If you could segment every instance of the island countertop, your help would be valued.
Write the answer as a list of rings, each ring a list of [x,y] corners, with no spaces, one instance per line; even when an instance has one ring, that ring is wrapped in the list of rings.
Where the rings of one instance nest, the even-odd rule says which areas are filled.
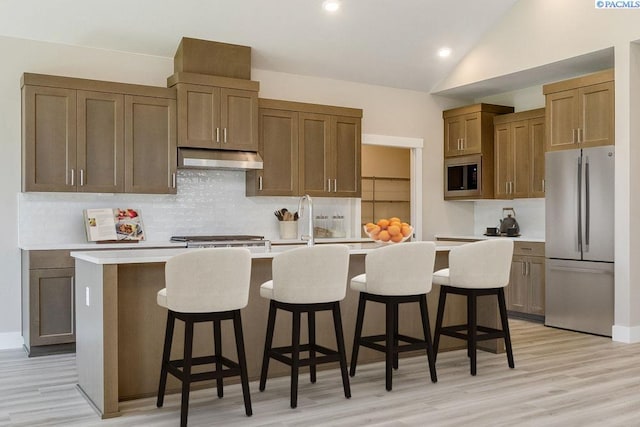
[[[72,257],[96,264],[104,265],[117,264],[158,263],[164,263],[173,256],[198,249],[176,248],[156,248],[152,249],[128,249],[93,251],[76,251],[69,253]],[[305,247],[305,245],[273,245],[269,250],[262,247],[249,247],[250,252],[253,259],[269,259],[285,251],[300,247]],[[374,242],[364,242],[362,243],[346,243],[349,248],[350,255],[362,255],[384,246]],[[441,241],[436,243],[438,252],[446,252],[464,242],[445,242]]]

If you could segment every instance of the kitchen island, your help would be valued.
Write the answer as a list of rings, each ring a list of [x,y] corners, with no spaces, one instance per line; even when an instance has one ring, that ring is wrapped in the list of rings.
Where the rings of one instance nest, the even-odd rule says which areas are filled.
[[[79,252],[70,253],[76,260],[76,353],[79,387],[103,418],[118,416],[120,401],[153,396],[157,390],[167,311],[156,304],[156,292],[164,287],[164,264],[170,257],[193,249],[150,249]],[[242,310],[243,327],[249,375],[252,380],[259,377],[265,336],[269,302],[258,294],[260,285],[271,278],[271,262],[274,256],[293,247],[289,245],[266,248],[252,248],[252,271],[248,306]],[[348,357],[350,357],[359,293],[348,290],[342,305],[343,325]],[[421,337],[422,333],[418,304],[405,306],[400,314],[400,333]],[[350,244],[349,278],[364,272],[364,255],[380,246],[374,243]],[[367,311],[363,334],[381,334],[384,330],[384,306],[372,305]],[[194,356],[209,354],[213,348],[212,331],[204,325],[196,325],[194,341]],[[317,341],[330,347],[334,346],[332,317],[321,312],[317,319]],[[291,317],[282,315],[277,318],[274,346],[289,345],[291,325]],[[445,314],[445,322],[464,322],[467,313],[464,298],[452,299]],[[223,353],[232,360],[236,357],[231,322],[223,322]],[[449,250],[460,242],[439,242],[435,269],[447,267]],[[172,358],[178,358],[182,355],[183,325],[178,321],[172,351]],[[496,306],[489,304],[479,310],[487,326],[495,326],[497,319]],[[439,289],[435,285],[428,297],[429,312],[432,328],[435,322]],[[362,347],[359,357],[359,363],[378,361],[385,357],[380,353]],[[289,367],[274,362],[269,373],[272,377],[289,374]],[[441,349],[463,348],[464,342],[442,338]],[[170,377],[167,388],[169,392],[179,390],[179,383]]]

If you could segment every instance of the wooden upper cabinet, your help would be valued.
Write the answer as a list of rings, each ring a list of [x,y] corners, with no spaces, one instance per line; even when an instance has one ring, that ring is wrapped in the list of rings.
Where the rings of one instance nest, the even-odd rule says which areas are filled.
[[[176,145],[176,116],[175,91],[163,88],[25,73],[22,80],[23,108],[23,191],[65,191],[118,193],[126,192],[175,193]]]
[[[304,113],[300,113],[299,124],[300,176],[300,187],[301,193],[313,196],[330,196],[331,191],[333,166],[331,163],[331,117],[323,114]]]
[[[491,154],[493,157],[493,116],[500,114],[504,114],[513,112],[513,107],[502,106],[489,104],[475,104],[473,105],[443,111],[444,125],[444,156],[449,157],[473,154]]]
[[[185,147],[258,152],[258,83],[252,81],[205,75],[186,73],[176,73],[168,78],[168,86],[177,88],[178,106],[178,147]]]
[[[308,195],[323,197],[361,197],[361,124],[362,110],[357,109],[266,99],[260,99],[259,150],[265,164],[261,171],[247,171],[246,194],[250,196],[258,195],[289,196]]]
[[[86,91],[78,90],[77,98],[77,190],[83,192],[124,192],[124,95],[118,94]]]
[[[495,169],[494,173],[495,181],[495,188],[494,197],[502,199],[544,197],[544,138],[545,134],[544,117],[544,108],[516,113],[502,115],[494,117],[495,138]]]
[[[23,172],[22,191],[52,191],[63,192],[76,191],[76,91],[71,89],[35,86],[24,86],[22,93],[22,106],[23,144],[22,167]]]
[[[126,156],[125,183],[125,191],[129,193],[149,193],[176,194],[177,140],[175,125],[176,121],[176,100],[168,99],[127,95],[125,99],[125,126],[126,130],[125,141]]]
[[[298,113],[291,111],[261,108],[259,112],[259,152],[263,159],[263,169],[246,171],[247,188],[246,195],[251,196],[261,195],[266,196],[298,196],[299,175],[298,170]]]
[[[613,69],[578,78],[543,86],[543,91],[546,96],[547,143],[545,147],[547,151],[608,145],[614,144],[614,92]]]

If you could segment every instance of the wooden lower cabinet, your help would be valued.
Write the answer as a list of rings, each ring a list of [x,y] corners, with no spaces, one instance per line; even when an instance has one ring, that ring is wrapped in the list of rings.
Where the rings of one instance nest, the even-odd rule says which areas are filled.
[[[543,320],[545,312],[545,270],[544,243],[537,243],[517,242],[514,248],[514,254],[512,262],[510,281],[507,290],[507,307],[508,311],[526,315],[535,318]],[[523,252],[533,254],[531,255],[523,255]]]
[[[36,356],[54,353],[75,351],[75,308],[74,279],[75,271],[73,259],[69,255],[69,251],[22,251],[22,332],[24,340],[24,346],[29,356]]]

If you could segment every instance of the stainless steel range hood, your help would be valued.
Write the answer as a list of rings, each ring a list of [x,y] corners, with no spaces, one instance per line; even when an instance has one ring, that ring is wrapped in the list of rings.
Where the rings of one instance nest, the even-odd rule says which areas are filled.
[[[206,169],[248,170],[263,169],[263,161],[259,154],[255,152],[248,152],[224,150],[214,150],[191,148],[178,148],[178,168]]]

